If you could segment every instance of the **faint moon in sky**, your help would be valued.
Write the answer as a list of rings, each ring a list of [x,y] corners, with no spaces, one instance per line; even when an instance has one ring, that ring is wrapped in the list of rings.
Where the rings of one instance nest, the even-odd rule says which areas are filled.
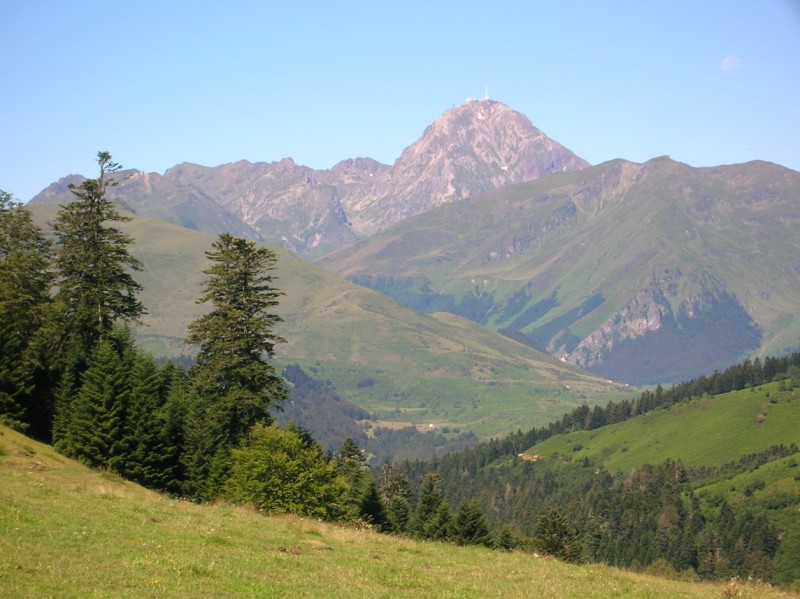
[[[721,62],[721,67],[723,71],[728,73],[733,72],[739,69],[742,65],[742,60],[735,56],[728,56]]]

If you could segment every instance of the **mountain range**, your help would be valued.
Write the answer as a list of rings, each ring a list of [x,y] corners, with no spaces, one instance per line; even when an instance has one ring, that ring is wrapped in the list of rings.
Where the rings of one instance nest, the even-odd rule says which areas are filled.
[[[183,163],[160,174],[128,171],[126,180],[113,191],[115,198],[140,217],[152,217],[207,233],[227,232],[258,241],[283,245],[297,255],[387,295],[415,310],[432,314],[451,312],[510,338],[602,376],[632,384],[677,381],[723,367],[744,357],[800,348],[800,316],[796,299],[800,290],[800,173],[764,162],[696,169],[663,157],[640,164],[619,160],[592,166],[533,126],[528,118],[499,102],[474,99],[444,112],[390,167],[368,158],[347,159],[323,171],[298,165],[288,158],[272,163],[239,162],[211,168]],[[74,174],[53,184],[31,201],[31,205],[69,202],[68,183],[81,181]]]

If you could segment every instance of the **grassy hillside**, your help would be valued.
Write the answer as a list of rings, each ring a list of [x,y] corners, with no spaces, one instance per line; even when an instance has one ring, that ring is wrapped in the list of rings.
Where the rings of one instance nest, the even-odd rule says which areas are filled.
[[[748,454],[763,451],[774,445],[800,443],[800,387],[782,391],[778,382],[754,388],[686,401],[666,409],[650,412],[623,422],[588,431],[581,431],[555,436],[536,445],[527,452],[548,458],[556,455],[575,461],[588,457],[602,464],[611,471],[620,470],[625,473],[644,464],[659,464],[669,459],[680,460],[688,467],[718,467]]]
[[[712,511],[724,501],[737,510],[747,510],[765,517],[780,533],[782,544],[774,560],[779,581],[800,589],[800,458],[797,453],[789,455],[768,454],[769,449],[779,445],[787,447],[800,445],[800,385],[792,387],[792,379],[781,383],[775,382],[754,388],[690,400],[616,424],[589,431],[582,431],[556,436],[535,445],[525,453],[557,467],[566,463],[578,464],[587,458],[594,464],[602,465],[611,471],[630,475],[646,464],[660,464],[670,460],[680,460],[690,473],[686,489]]]
[[[496,330],[515,329],[550,351],[613,378],[633,382],[675,382],[720,369],[750,353],[773,356],[798,345],[800,330],[796,299],[800,290],[796,271],[799,243],[796,199],[800,185],[799,173],[763,162],[699,170],[661,157],[642,164],[616,160],[577,172],[555,175],[435,209],[322,259],[319,263],[345,276],[423,310],[445,309],[468,316]]]
[[[276,285],[285,293],[278,310],[285,322],[277,330],[288,342],[277,347],[277,365],[297,363],[315,378],[330,379],[344,398],[369,411],[382,423],[407,423],[427,427],[470,430],[481,436],[502,434],[514,429],[543,425],[585,401],[602,404],[625,394],[625,388],[586,374],[547,355],[460,318],[447,314],[424,315],[404,307],[382,295],[352,284],[333,273],[301,261],[282,249],[275,249],[278,256]],[[120,227],[136,239],[130,251],[143,263],[143,271],[135,275],[144,288],[140,296],[148,312],[136,330],[142,342],[154,355],[172,356],[191,351],[183,342],[187,324],[199,316],[204,307],[196,304],[208,264],[205,254],[216,237],[156,220],[138,218]],[[33,208],[38,222],[54,219],[57,207],[44,205]]]
[[[495,597],[736,597],[771,598],[796,596],[750,581],[702,583],[681,582],[621,571],[599,565],[575,566],[522,553],[502,553],[480,548],[462,548],[436,543],[422,543],[291,517],[264,517],[247,508],[224,505],[196,505],[167,498],[102,472],[91,471],[10,430],[0,427],[0,597],[28,598],[57,597],[369,597],[482,598]]]

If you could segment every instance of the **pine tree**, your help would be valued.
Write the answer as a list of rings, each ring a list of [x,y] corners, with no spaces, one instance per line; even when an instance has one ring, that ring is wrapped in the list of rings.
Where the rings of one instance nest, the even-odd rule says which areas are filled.
[[[272,329],[281,319],[272,311],[281,293],[272,286],[274,277],[270,274],[276,262],[275,254],[267,248],[257,248],[254,243],[223,233],[206,254],[214,264],[204,272],[209,275],[198,303],[212,303],[211,311],[189,325],[188,343],[200,345],[196,363],[189,373],[200,398],[209,403],[209,416],[218,424],[220,436],[233,447],[256,422],[270,422],[269,407],[287,397],[284,384],[266,359],[273,355],[275,344],[283,341]]]
[[[65,439],[69,439],[69,446],[65,448],[69,456],[79,459],[90,465],[106,467],[122,473],[128,449],[125,433],[126,412],[128,407],[129,385],[120,350],[110,338],[104,338],[98,344],[91,356],[80,387],[71,406],[71,414]]]
[[[534,539],[539,550],[543,552],[568,562],[580,562],[582,557],[582,547],[578,536],[569,520],[556,508],[553,508],[540,518],[538,522]]]
[[[381,526],[385,524],[386,516],[378,492],[376,483],[368,469],[366,456],[351,437],[347,437],[337,453],[335,460],[337,471],[348,486],[342,498],[342,518],[355,521],[360,519]]]
[[[423,480],[417,505],[409,524],[409,531],[416,536],[427,539],[446,539],[450,537],[450,528],[452,521],[450,509],[441,490],[441,477],[436,473],[431,472],[426,474]]]
[[[477,499],[471,499],[462,502],[459,506],[455,518],[453,528],[453,536],[455,541],[460,545],[479,545],[492,546],[492,540],[488,523],[481,507]]]
[[[48,437],[51,414],[46,398],[49,391],[38,375],[42,366],[32,341],[38,334],[45,320],[52,277],[49,271],[50,245],[43,233],[33,222],[30,212],[7,192],[0,190],[0,419],[17,428],[42,438]]]
[[[61,453],[65,455],[74,455],[77,444],[74,427],[72,425],[72,415],[78,388],[76,369],[72,368],[66,368],[59,382],[54,394],[56,407],[53,420],[52,432],[53,446]]]
[[[169,445],[161,413],[163,403],[160,373],[151,355],[139,349],[133,349],[125,359],[125,367],[127,371],[130,389],[126,413],[125,432],[127,451],[121,469],[123,476],[150,488],[165,489],[168,480],[172,477],[168,465],[172,457],[173,448]]]
[[[510,551],[519,547],[521,543],[518,536],[508,524],[503,524],[494,543],[494,546],[505,551]]]
[[[78,199],[62,207],[53,225],[57,239],[55,262],[58,278],[58,290],[57,298],[66,337],[62,343],[87,357],[101,337],[109,333],[117,320],[136,321],[145,311],[136,296],[141,287],[133,278],[131,271],[141,270],[141,263],[128,252],[132,238],[106,223],[127,221],[131,219],[121,215],[106,196],[108,188],[117,184],[111,176],[122,168],[118,163],[112,162],[109,152],[98,152],[100,174],[97,179],[87,179],[80,186],[70,185],[70,190]]]
[[[433,520],[430,522],[426,532],[425,538],[442,541],[448,541],[453,539],[454,521],[450,507],[447,502],[443,502],[437,509]]]
[[[165,476],[163,490],[176,495],[184,492],[187,475],[184,465],[184,456],[187,446],[187,427],[190,413],[196,400],[187,376],[183,369],[168,364],[162,371],[163,381],[162,385],[166,387],[167,391],[164,403],[160,410],[160,420],[162,424],[163,437],[166,443],[164,460]]]
[[[200,500],[210,500],[221,490],[228,473],[230,449],[238,446],[255,423],[271,423],[269,410],[272,405],[285,399],[287,392],[282,380],[268,361],[273,354],[275,344],[283,341],[272,329],[281,319],[272,311],[278,304],[277,298],[282,294],[272,286],[274,278],[271,274],[276,261],[274,253],[266,248],[259,248],[252,242],[222,234],[206,255],[214,264],[204,272],[209,275],[198,303],[210,303],[212,307],[209,312],[189,325],[188,342],[200,346],[196,361],[189,374],[199,402],[193,411],[188,433],[187,480],[191,495]]]
[[[392,532],[401,533],[407,531],[412,511],[408,498],[409,492],[409,482],[405,475],[394,465],[388,463],[383,465],[379,479],[379,488],[382,502],[386,508],[387,526]]]

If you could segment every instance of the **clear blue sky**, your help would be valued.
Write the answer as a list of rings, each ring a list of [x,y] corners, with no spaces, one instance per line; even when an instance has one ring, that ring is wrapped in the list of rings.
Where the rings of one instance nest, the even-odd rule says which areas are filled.
[[[639,162],[665,154],[696,167],[765,159],[800,171],[800,0],[545,1],[413,1],[225,2],[0,0],[3,40],[0,49],[0,187],[25,201],[67,173],[96,175],[96,151],[107,150],[126,167],[157,173],[183,161],[213,166],[242,159],[271,162],[285,157],[322,170],[347,157],[369,156],[390,165],[442,111],[485,93],[529,117],[535,126],[593,164],[620,157]]]

